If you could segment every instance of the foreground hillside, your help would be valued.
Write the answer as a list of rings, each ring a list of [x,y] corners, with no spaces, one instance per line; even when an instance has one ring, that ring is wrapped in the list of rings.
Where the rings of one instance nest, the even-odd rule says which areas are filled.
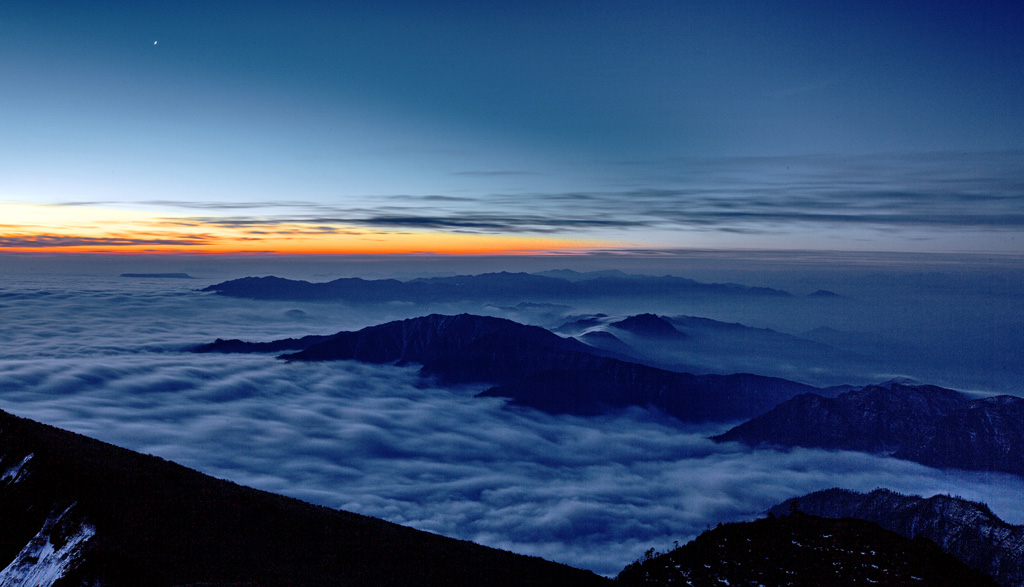
[[[750,522],[721,525],[704,533],[691,542],[670,552],[629,565],[618,577],[619,583],[629,586],[689,585],[694,587],[732,585],[780,585],[818,587],[828,585],[917,585],[935,587],[996,586],[992,579],[968,567],[926,539],[911,540],[866,521],[853,519],[829,519],[796,512],[790,515],[766,518]]]
[[[415,530],[364,516],[313,506],[300,501],[235,485],[154,457],[142,455],[75,434],[0,412],[0,567],[0,585],[216,586],[441,585],[600,585],[608,582],[589,572]]]

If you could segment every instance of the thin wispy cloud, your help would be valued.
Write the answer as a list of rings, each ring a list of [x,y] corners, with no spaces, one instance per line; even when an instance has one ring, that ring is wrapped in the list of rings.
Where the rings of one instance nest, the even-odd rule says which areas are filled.
[[[435,200],[407,197],[406,214],[394,213],[378,214],[373,210],[336,209],[334,216],[324,215],[325,206],[317,206],[309,215],[301,212],[302,205],[289,206],[300,213],[222,217],[192,217],[186,220],[196,225],[243,226],[283,224],[390,228],[395,227],[444,230],[469,230],[484,233],[544,233],[593,229],[629,229],[649,227],[768,231],[811,225],[830,226],[855,225],[868,227],[981,228],[1013,231],[1024,227],[1024,193],[1010,193],[878,191],[842,191],[801,186],[785,188],[740,188],[709,190],[637,190],[624,192],[542,193],[491,196],[487,202],[490,212],[482,213],[473,205],[446,208]]]
[[[456,176],[473,177],[508,177],[534,175],[534,173],[525,171],[503,170],[488,170],[486,171],[466,171],[454,172],[450,175]]]
[[[872,231],[909,242],[945,238],[951,234],[973,232],[983,241],[999,234],[1012,235],[1024,230],[1024,153],[1001,152],[981,155],[957,153],[847,158],[816,156],[634,162],[638,186],[604,190],[500,192],[453,196],[440,194],[366,194],[341,198],[334,202],[280,199],[227,201],[150,200],[134,206],[148,214],[117,234],[75,233],[71,214],[65,239],[43,233],[31,239],[29,226],[7,228],[1,246],[71,246],[101,237],[113,246],[167,238],[167,244],[210,241],[204,233],[215,233],[222,240],[260,237],[273,249],[275,240],[306,236],[314,238],[420,233],[496,237],[554,236],[597,241],[607,246],[628,241],[639,247],[689,244],[688,235],[740,235],[753,239],[827,232],[834,242],[853,243]],[[184,232],[176,237],[150,235],[164,228]],[[76,208],[100,208],[110,204],[82,201]],[[161,215],[168,208],[182,213]]]
[[[185,237],[151,238],[121,237],[84,237],[49,235],[11,236],[0,235],[0,248],[16,248],[21,249],[65,247],[110,247],[167,246],[178,246],[189,247],[200,246],[208,244],[208,238],[198,235],[193,235]]]
[[[1024,224],[1024,152],[990,153],[939,153],[862,157],[758,157],[699,160],[675,160],[635,164],[654,178],[649,186],[627,190],[509,193],[494,193],[476,197],[418,196],[413,195],[381,196],[378,208],[354,207],[279,203],[281,208],[289,207],[297,213],[268,216],[278,222],[349,224],[370,227],[404,226],[421,228],[513,232],[541,232],[644,227],[717,229],[756,232],[795,229],[808,225],[881,227],[964,228],[1019,230]],[[676,176],[658,177],[657,169]]]

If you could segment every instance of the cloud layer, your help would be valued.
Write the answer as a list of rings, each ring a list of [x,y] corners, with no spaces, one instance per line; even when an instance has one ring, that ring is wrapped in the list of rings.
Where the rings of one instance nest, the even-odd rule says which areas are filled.
[[[332,330],[355,327],[381,319],[330,306],[297,308],[196,295],[187,283],[150,280],[81,281],[37,279],[8,285],[0,293],[5,345],[0,356],[0,408],[190,466],[216,476],[317,503],[376,516],[407,525],[612,574],[651,547],[664,549],[721,521],[750,517],[786,498],[835,485],[864,491],[882,486],[909,493],[949,492],[988,502],[998,514],[1018,523],[1024,520],[1024,480],[1008,476],[936,471],[916,464],[855,453],[808,450],[752,451],[735,444],[716,445],[705,438],[722,429],[687,426],[641,410],[589,420],[503,407],[501,400],[473,398],[476,388],[445,389],[419,379],[413,367],[369,366],[355,363],[287,364],[268,356],[195,355],[179,352],[183,345],[224,335],[264,339],[310,332],[329,322]]]
[[[451,390],[421,385],[412,368],[376,367],[350,363],[284,364],[266,356],[137,356],[118,359],[79,359],[6,362],[0,373],[4,409],[191,466],[209,474],[332,507],[368,514],[432,531],[613,574],[649,547],[663,548],[675,540],[684,541],[716,522],[751,517],[782,499],[835,485],[865,491],[881,486],[912,493],[950,492],[990,503],[997,512],[1012,519],[1024,519],[1019,503],[1024,481],[1007,476],[939,472],[910,463],[855,453],[796,450],[787,452],[750,451],[738,445],[716,445],[705,438],[718,429],[683,427],[643,411],[596,419],[560,417],[503,408],[500,400],[473,398],[471,389]]]

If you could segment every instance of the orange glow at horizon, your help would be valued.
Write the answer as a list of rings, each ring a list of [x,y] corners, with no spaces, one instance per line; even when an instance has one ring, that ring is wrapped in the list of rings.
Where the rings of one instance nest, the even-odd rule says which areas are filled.
[[[0,204],[0,251],[24,253],[169,254],[189,253],[196,254],[454,254],[475,255],[498,254],[540,254],[557,251],[582,251],[609,245],[605,242],[545,237],[373,229],[341,226],[327,228],[307,226],[297,223],[260,223],[255,226],[225,226],[212,221],[198,221],[193,218],[78,206],[47,206],[16,204]]]

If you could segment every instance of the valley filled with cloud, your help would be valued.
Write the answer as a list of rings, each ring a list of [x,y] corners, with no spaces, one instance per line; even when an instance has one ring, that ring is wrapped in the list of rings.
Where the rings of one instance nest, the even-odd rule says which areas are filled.
[[[187,349],[219,337],[264,340],[353,329],[423,312],[423,308],[398,305],[356,308],[339,304],[261,302],[197,293],[204,280],[132,279],[90,276],[56,278],[26,274],[8,280],[0,291],[3,345],[0,349],[0,409],[186,465],[215,476],[319,504],[375,516],[425,530],[613,574],[651,547],[664,550],[720,522],[753,518],[783,499],[834,486],[865,491],[880,487],[917,494],[949,493],[988,503],[998,515],[1015,524],[1024,521],[1024,480],[1011,475],[938,470],[904,461],[860,453],[809,449],[770,450],[708,440],[733,424],[683,424],[663,414],[637,409],[595,417],[556,415],[506,405],[503,399],[473,397],[487,385],[447,387],[417,374],[417,366],[371,365],[348,361],[288,363],[269,355],[196,355]]]

